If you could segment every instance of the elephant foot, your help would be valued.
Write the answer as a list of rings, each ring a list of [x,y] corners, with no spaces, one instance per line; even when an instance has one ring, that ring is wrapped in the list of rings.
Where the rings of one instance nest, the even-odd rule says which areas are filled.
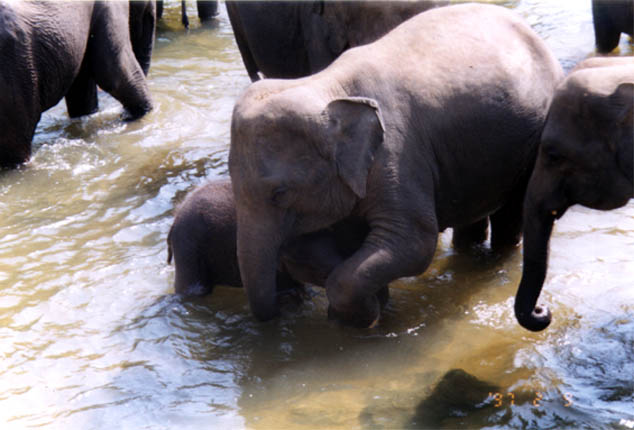
[[[359,328],[372,328],[376,326],[380,318],[381,308],[380,302],[376,295],[371,295],[364,299],[355,303],[349,305],[344,309],[336,309],[331,305],[329,305],[328,312],[328,319],[335,320],[343,325],[351,326]]]
[[[188,297],[203,297],[209,295],[213,292],[214,287],[206,285],[198,281],[182,286],[178,281],[176,284],[175,289],[175,293],[181,296]]]

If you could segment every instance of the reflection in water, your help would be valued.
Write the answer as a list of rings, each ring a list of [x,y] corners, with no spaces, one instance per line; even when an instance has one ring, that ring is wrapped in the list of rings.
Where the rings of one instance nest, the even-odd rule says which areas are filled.
[[[70,121],[62,103],[44,115],[37,130],[32,161],[18,170],[0,172],[0,420],[5,428],[44,426],[52,428],[356,428],[449,427],[528,428],[623,428],[634,419],[634,316],[633,263],[634,205],[604,213],[574,207],[557,224],[551,244],[551,266],[542,299],[553,310],[554,322],[544,333],[527,333],[516,324],[511,302],[520,276],[521,249],[500,257],[479,249],[470,255],[456,254],[450,246],[450,234],[443,234],[433,264],[423,276],[395,281],[390,304],[379,327],[366,331],[338,327],[325,318],[327,303],[323,289],[312,289],[313,298],[275,322],[259,323],[252,318],[242,290],[218,287],[209,298],[186,300],[173,295],[173,267],[166,265],[166,239],[174,207],[190,189],[210,178],[226,176],[230,118],[235,98],[250,84],[233,40],[224,7],[215,23],[185,32],[180,25],[179,5],[172,1],[159,32],[149,82],[156,109],[137,122],[121,122],[122,107],[103,93],[98,114]],[[519,0],[501,3],[523,15],[547,41],[567,69],[594,51],[589,1]],[[618,55],[632,55],[631,47],[623,37]]]

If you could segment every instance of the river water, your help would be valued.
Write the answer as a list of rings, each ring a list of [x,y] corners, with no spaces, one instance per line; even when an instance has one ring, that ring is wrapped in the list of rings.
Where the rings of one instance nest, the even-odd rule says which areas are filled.
[[[120,105],[103,93],[98,114],[70,121],[62,103],[46,113],[37,128],[32,161],[17,170],[0,172],[0,422],[3,429],[46,428],[74,429],[327,428],[331,429],[418,428],[557,428],[634,429],[634,203],[609,213],[574,207],[557,223],[551,245],[551,265],[542,299],[553,310],[553,324],[542,333],[529,333],[518,326],[512,312],[513,297],[521,274],[521,248],[502,258],[485,254],[463,255],[452,251],[449,232],[442,234],[435,260],[425,275],[394,282],[389,306],[378,328],[363,331],[339,327],[327,321],[324,291],[313,290],[314,297],[294,313],[265,324],[252,319],[243,290],[218,287],[211,297],[189,301],[173,295],[174,268],[166,264],[166,239],[174,208],[190,189],[212,178],[226,177],[230,116],[235,99],[249,84],[222,4],[217,21],[203,27],[193,18],[190,31],[180,28],[178,2],[172,0],[160,25],[149,81],[156,108],[139,122],[122,123]],[[594,52],[590,0],[520,0],[501,3],[519,12],[549,44],[566,69]],[[617,55],[633,55],[624,35]],[[193,2],[188,13],[195,18]]]

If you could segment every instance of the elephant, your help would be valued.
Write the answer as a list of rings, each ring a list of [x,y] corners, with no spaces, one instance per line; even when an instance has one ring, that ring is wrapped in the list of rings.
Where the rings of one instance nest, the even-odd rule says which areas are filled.
[[[175,293],[185,296],[204,296],[212,293],[215,286],[242,287],[236,252],[236,215],[231,180],[217,180],[208,182],[192,191],[177,209],[167,238],[168,254],[168,265],[174,258],[175,268]],[[277,294],[299,288],[303,284],[323,286],[331,270],[356,251],[361,245],[369,230],[367,224],[360,220],[347,219],[330,228],[304,235],[288,243],[282,250],[277,273]],[[379,292],[382,305],[387,302],[389,292],[386,286]]]
[[[332,271],[325,282],[330,316],[342,323],[364,328],[375,324],[381,314],[376,292],[394,279],[423,273],[433,258],[439,232],[453,226],[455,242],[478,242],[486,238],[488,219],[491,224],[491,247],[500,251],[520,242],[523,196],[537,153],[539,137],[554,89],[563,77],[563,69],[543,41],[513,12],[497,5],[461,4],[428,10],[412,18],[373,43],[347,50],[324,71],[307,77],[289,80],[266,79],[251,84],[236,102],[232,116],[229,159],[237,216],[237,249],[240,273],[255,318],[266,321],[279,315],[274,299],[275,273],[280,248],[296,236],[325,228],[349,216],[362,218],[371,228],[361,247]]]
[[[197,10],[200,21],[205,22],[210,20],[218,14],[218,0],[197,0]],[[189,20],[187,14],[185,0],[181,0],[181,22],[185,28],[189,28]],[[156,0],[157,19],[162,18],[164,7],[163,0]]]
[[[236,41],[251,81],[260,80],[260,73],[269,78],[296,78],[310,75],[323,69],[348,48],[365,44],[374,41],[405,20],[425,10],[448,4],[448,0],[380,1],[255,1],[227,0],[226,6]]]
[[[592,7],[593,21],[595,36],[595,42],[598,52],[603,53],[608,53],[618,46],[621,34],[624,33],[634,36],[634,0],[592,0]]]
[[[12,66],[0,68],[0,93],[4,95],[0,105],[0,127],[3,131],[0,141],[0,167],[13,167],[28,160],[31,154],[31,141],[42,113],[56,104],[65,97],[69,116],[74,117],[92,113],[97,109],[97,84],[116,99],[127,109],[129,119],[139,118],[152,109],[152,102],[143,70],[148,68],[154,38],[155,6],[140,2],[93,2],[83,1],[43,2],[20,1],[0,4],[0,58],[3,64]],[[135,23],[143,27],[131,29]]]
[[[549,241],[555,221],[563,216],[569,207],[576,204],[599,210],[611,210],[625,205],[634,195],[633,175],[634,119],[634,58],[628,57],[613,58],[597,57],[581,62],[557,88],[542,135],[537,161],[528,186],[525,201],[523,257],[523,270],[514,305],[515,315],[520,325],[531,331],[541,331],[550,325],[552,315],[546,306],[536,306],[547,274]]]

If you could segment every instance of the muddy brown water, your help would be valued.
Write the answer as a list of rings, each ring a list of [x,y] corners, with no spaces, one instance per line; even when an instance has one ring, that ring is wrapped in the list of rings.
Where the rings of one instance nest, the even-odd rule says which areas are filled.
[[[46,113],[38,127],[32,161],[16,171],[0,172],[0,422],[3,429],[46,428],[74,429],[325,428],[333,429],[416,428],[585,428],[626,429],[634,426],[634,203],[606,213],[575,207],[557,222],[551,245],[551,266],[542,299],[553,310],[554,322],[546,331],[534,335],[518,327],[511,310],[521,271],[521,247],[504,258],[484,254],[460,255],[451,250],[449,233],[442,234],[434,262],[425,274],[393,283],[391,302],[379,327],[368,331],[340,328],[327,321],[324,291],[314,290],[313,300],[281,319],[263,324],[251,318],[244,292],[220,287],[211,297],[189,302],[173,295],[174,268],[166,264],[165,240],[175,206],[189,190],[211,178],[226,177],[230,118],[234,101],[249,84],[222,4],[219,19],[203,28],[194,18],[189,33],[180,28],[178,2],[167,2],[166,16],[161,25],[148,81],[157,107],[139,122],[122,123],[119,103],[102,94],[99,114],[70,121],[63,103]],[[544,38],[567,69],[594,52],[590,0],[523,0],[501,3],[519,12]],[[632,48],[624,36],[616,55],[632,55]]]

